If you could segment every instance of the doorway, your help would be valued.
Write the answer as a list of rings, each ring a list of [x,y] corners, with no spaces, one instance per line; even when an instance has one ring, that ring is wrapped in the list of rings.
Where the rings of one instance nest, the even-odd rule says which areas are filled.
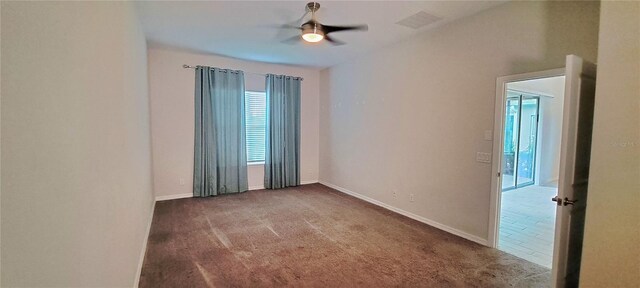
[[[496,81],[496,93],[492,165],[491,196],[488,241],[490,246],[550,269],[552,287],[578,286],[585,214],[587,204],[589,167],[597,66],[575,55],[566,55],[565,68],[498,77]],[[502,176],[506,118],[509,114],[506,108],[509,90],[523,91],[539,96],[538,108],[539,114],[535,159],[537,164],[533,164],[533,184],[502,190]],[[547,94],[540,82],[557,80],[560,92]],[[561,105],[546,105],[554,99],[560,100]],[[541,252],[552,251],[550,257],[540,257]],[[562,122],[561,126],[550,125],[555,122]],[[563,120],[553,121],[554,116]],[[544,219],[556,219],[550,222]]]
[[[564,96],[565,76],[561,75],[543,75],[528,79],[514,79],[505,83],[504,99],[502,112],[503,126],[501,139],[502,151],[500,165],[499,217],[497,231],[496,248],[513,255],[547,268],[552,269],[556,215],[556,207],[550,199],[557,195],[559,171]]]

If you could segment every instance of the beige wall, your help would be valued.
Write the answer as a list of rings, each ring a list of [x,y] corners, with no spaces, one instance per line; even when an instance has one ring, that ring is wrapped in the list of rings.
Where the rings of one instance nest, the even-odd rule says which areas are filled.
[[[322,71],[321,78],[320,181],[355,192],[457,230],[481,242],[487,239],[490,199],[491,164],[475,162],[476,152],[492,152],[492,142],[483,140],[484,130],[492,130],[494,115],[495,83],[498,76],[563,67],[566,54],[576,54],[592,61],[596,60],[599,2],[532,2],[511,2],[452,23],[407,41]],[[415,201],[410,201],[410,193],[415,194]]]
[[[133,286],[153,203],[152,192],[145,42],[130,4],[122,2],[3,2],[2,7],[2,114],[2,212],[1,262],[3,287],[37,287],[41,286],[76,287],[120,287]]]
[[[602,2],[596,95],[588,200],[580,283],[582,287],[640,287],[640,124],[640,2],[607,2]]]
[[[550,90],[554,92],[548,93],[554,97],[542,97],[540,110],[541,119],[539,125],[541,130],[539,148],[537,171],[537,184],[545,186],[557,186],[559,175],[560,153],[562,130],[562,119],[564,99],[564,84],[565,76],[546,79]]]
[[[313,69],[240,60],[219,56],[185,52],[159,48],[150,48],[148,53],[149,65],[149,77],[151,109],[154,185],[156,197],[179,194],[191,194],[193,182],[194,112],[194,70],[181,68],[183,64],[202,65],[242,70],[246,72],[283,74],[303,77],[301,108],[301,178],[303,183],[318,181],[319,87],[319,71]],[[252,165],[248,167],[249,188],[253,189],[263,187],[264,170],[262,165]],[[264,91],[265,80],[263,76],[245,73],[246,90]]]

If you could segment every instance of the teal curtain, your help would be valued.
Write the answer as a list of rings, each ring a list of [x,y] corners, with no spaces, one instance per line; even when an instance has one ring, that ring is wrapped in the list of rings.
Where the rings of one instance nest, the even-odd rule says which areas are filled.
[[[275,189],[300,185],[300,117],[301,83],[302,79],[289,76],[267,74],[266,80],[267,116],[265,158],[265,176],[264,183],[266,189]]]
[[[195,96],[195,132],[193,197],[204,197],[230,193],[244,192],[248,190],[246,144],[245,140],[244,75],[243,71],[238,71],[198,66],[195,73],[196,77]]]

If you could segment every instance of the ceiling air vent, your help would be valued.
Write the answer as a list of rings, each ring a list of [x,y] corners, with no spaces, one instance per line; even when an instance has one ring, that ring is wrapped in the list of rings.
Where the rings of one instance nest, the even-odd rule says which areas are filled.
[[[423,11],[421,11],[398,22],[396,24],[414,29],[418,29],[426,26],[436,22],[443,19],[439,17],[428,13]]]

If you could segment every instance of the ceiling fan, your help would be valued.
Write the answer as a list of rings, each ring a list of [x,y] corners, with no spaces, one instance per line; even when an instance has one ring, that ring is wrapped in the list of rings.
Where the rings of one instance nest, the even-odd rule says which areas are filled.
[[[368,25],[335,26],[331,25],[324,25],[317,21],[314,13],[320,8],[320,4],[317,2],[308,2],[305,7],[305,14],[301,17],[300,22],[310,11],[311,15],[311,19],[299,26],[291,25],[284,25],[281,27],[286,28],[297,29],[301,31],[301,34],[282,41],[284,43],[294,43],[302,40],[313,43],[319,42],[324,39],[334,45],[342,45],[346,43],[332,38],[329,34],[334,32],[355,30],[356,31],[368,31]]]

